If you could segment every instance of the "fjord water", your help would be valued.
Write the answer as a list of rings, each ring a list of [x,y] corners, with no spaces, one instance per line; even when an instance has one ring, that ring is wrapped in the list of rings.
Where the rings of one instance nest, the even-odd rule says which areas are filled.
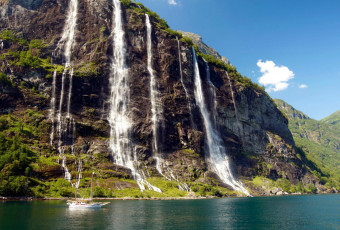
[[[0,229],[20,230],[25,229],[102,229],[219,229],[340,229],[340,195],[335,195],[292,196],[276,197],[232,198],[221,199],[191,200],[159,201],[132,201],[122,200],[112,201],[109,205],[97,210],[68,210],[65,201],[4,202],[0,202]]]

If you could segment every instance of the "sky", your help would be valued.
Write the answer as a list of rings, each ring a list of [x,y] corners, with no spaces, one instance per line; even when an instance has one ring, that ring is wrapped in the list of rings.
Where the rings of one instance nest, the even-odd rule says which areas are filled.
[[[318,120],[328,116],[340,109],[340,1],[335,0],[199,0],[137,0],[164,18],[172,29],[192,32],[201,35],[205,43],[215,49],[223,56],[227,57],[240,73],[250,78],[255,82],[266,87],[266,90],[272,98],[280,98],[311,117]]]

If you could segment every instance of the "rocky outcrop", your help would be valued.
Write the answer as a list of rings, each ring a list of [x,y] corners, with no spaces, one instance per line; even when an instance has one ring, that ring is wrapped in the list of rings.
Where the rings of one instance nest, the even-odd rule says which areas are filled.
[[[285,118],[265,92],[247,85],[238,78],[231,76],[223,69],[210,64],[209,73],[216,97],[215,101],[208,97],[207,106],[211,111],[214,106],[217,112],[215,117],[219,133],[227,150],[225,154],[231,157],[235,170],[239,177],[250,179],[264,171],[263,162],[273,165],[266,175],[274,180],[283,177],[295,184],[306,176],[313,177],[301,169],[302,163],[296,156],[294,142]],[[132,178],[131,171],[110,163],[112,167],[108,167],[108,161],[113,161],[109,148],[110,130],[107,119],[109,111],[110,87],[110,64],[112,56],[112,1],[103,0],[97,1],[85,0],[79,2],[79,15],[76,32],[76,44],[72,51],[72,64],[75,74],[73,85],[71,113],[76,123],[75,151],[77,155],[88,155],[96,166],[108,176]],[[153,49],[153,65],[158,82],[159,92],[164,110],[159,136],[160,151],[167,167],[179,180],[208,182],[211,178],[219,179],[209,169],[205,161],[206,148],[205,143],[205,132],[202,122],[202,117],[196,104],[194,93],[193,51],[185,42],[180,42],[180,54],[176,37],[161,29],[157,17],[149,16],[153,27],[152,39]],[[142,9],[138,8],[133,2],[122,9],[127,49],[127,64],[131,81],[127,82],[130,88],[129,118],[134,122],[130,139],[139,162],[136,168],[151,176],[162,176],[157,172],[152,148],[151,107],[150,101],[149,76],[147,64],[145,16]],[[28,40],[41,39],[47,45],[40,50],[39,58],[50,60],[60,38],[63,27],[68,0],[19,1],[1,1],[0,30],[10,30],[18,36]],[[14,98],[14,89],[2,87],[3,94],[0,100],[9,102],[5,106],[1,103],[1,113],[18,109],[18,103],[21,109],[30,108],[33,104],[46,115],[44,123],[51,125],[48,115],[52,83],[51,71],[42,66],[32,68],[18,65],[5,58],[0,61],[1,70],[18,84],[22,82],[42,96],[40,102],[31,102],[22,88],[18,89],[25,99]],[[199,58],[199,68],[204,90],[210,89],[204,60]],[[8,40],[7,48],[1,48],[0,53],[4,54],[12,50],[24,50],[16,42]],[[63,65],[62,55],[54,54],[52,64]],[[56,91],[60,93],[62,71],[58,71]],[[45,139],[38,140],[48,146],[50,136],[45,132]],[[57,143],[53,144],[51,155],[56,154]],[[71,165],[74,161],[68,160],[71,170],[76,171]],[[183,79],[181,79],[180,63],[182,68]],[[70,153],[71,149],[67,148],[65,153]],[[178,54],[183,62],[179,63]],[[187,95],[183,87],[188,89]],[[57,103],[61,99],[57,96]]]
[[[192,39],[194,44],[196,44],[201,51],[202,52],[205,54],[214,56],[216,58],[221,60],[226,64],[230,65],[231,64],[229,60],[225,57],[220,55],[217,51],[204,43],[201,36],[190,32],[178,31],[179,32],[184,36]]]

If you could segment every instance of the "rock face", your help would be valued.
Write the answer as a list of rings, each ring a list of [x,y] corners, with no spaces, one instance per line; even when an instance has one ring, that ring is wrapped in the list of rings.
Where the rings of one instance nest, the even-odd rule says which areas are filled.
[[[196,44],[198,47],[204,54],[211,55],[221,60],[226,64],[231,64],[229,60],[225,57],[220,55],[216,50],[210,47],[204,43],[201,36],[190,32],[178,31],[179,32],[182,34],[184,35],[182,36],[188,37],[192,39],[194,44]]]
[[[275,101],[279,108],[289,119],[289,128],[292,133],[297,146],[301,149],[304,149],[308,159],[313,159],[314,163],[326,173],[330,173],[333,178],[337,178],[340,172],[339,168],[340,164],[340,129],[337,122],[339,116],[337,112],[326,118],[319,121],[310,118],[287,103],[281,100],[275,99]]]
[[[287,126],[288,122],[265,92],[245,84],[238,79],[228,75],[226,71],[209,63],[209,73],[216,98],[215,102],[207,96],[207,107],[211,110],[215,106],[217,129],[227,150],[225,154],[230,157],[236,175],[242,179],[249,179],[260,174],[273,179],[287,178],[294,184],[306,177],[317,183],[316,179],[307,171],[302,169],[302,163],[296,156],[294,140]],[[112,169],[100,162],[103,157],[114,162],[108,146],[110,134],[108,121],[110,93],[110,68],[112,56],[112,17],[113,9],[112,2],[107,0],[79,0],[78,18],[71,63],[74,69],[74,76],[70,111],[76,123],[76,134],[74,148],[77,155],[91,155],[99,169],[115,171],[114,175],[125,175],[129,172],[117,166]],[[179,52],[176,38],[162,29],[156,17],[149,16],[153,27],[152,38],[153,66],[158,83],[159,94],[164,111],[159,132],[159,147],[168,172],[181,180],[210,182],[206,174],[219,181],[218,177],[209,171],[209,167],[204,161],[206,152],[205,139],[205,131],[202,124],[202,116],[196,104],[194,93],[194,70],[192,49],[186,43],[180,42]],[[126,63],[129,70],[130,81],[125,83],[130,87],[129,117],[133,122],[130,142],[134,147],[134,153],[138,160],[137,168],[150,176],[161,176],[157,171],[152,146],[152,130],[149,73],[147,67],[147,53],[145,15],[135,4],[130,3],[123,6],[123,16],[127,57]],[[28,40],[41,39],[47,45],[40,50],[39,58],[49,59],[56,48],[62,33],[68,1],[62,0],[21,1],[17,0],[5,1],[1,0],[0,31],[10,30],[18,36]],[[51,127],[51,122],[48,116],[52,91],[53,71],[41,65],[35,68],[12,64],[8,58],[0,59],[1,71],[9,76],[16,84],[26,84],[28,88],[34,88],[42,97],[28,97],[26,91],[1,85],[1,113],[35,108],[45,113],[45,122]],[[208,96],[209,83],[204,60],[199,57],[198,62],[204,90]],[[12,41],[6,39],[6,47],[0,49],[1,54],[25,48]],[[60,99],[62,71],[58,71],[56,81],[57,105]],[[54,55],[53,64],[63,66],[63,56]],[[49,128],[40,142],[49,145]],[[53,142],[52,154],[56,155],[57,143]],[[72,172],[74,161],[70,160],[66,162]],[[65,96],[68,92],[68,82],[65,87]],[[72,152],[69,145],[65,153]],[[271,168],[265,168],[269,163]]]

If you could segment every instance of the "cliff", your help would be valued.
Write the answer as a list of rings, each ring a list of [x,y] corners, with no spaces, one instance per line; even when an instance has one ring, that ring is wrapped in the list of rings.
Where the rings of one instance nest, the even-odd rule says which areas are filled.
[[[14,144],[16,140],[30,149],[20,170],[12,172],[9,168],[14,167],[10,161],[4,161],[0,168],[2,176],[2,195],[13,195],[31,194],[43,196],[70,196],[74,191],[68,182],[80,185],[85,195],[89,183],[87,179],[93,170],[99,178],[96,182],[97,196],[122,196],[127,189],[137,196],[185,196],[190,189],[200,195],[212,195],[223,196],[232,194],[236,182],[228,184],[221,176],[224,172],[216,170],[216,163],[212,163],[213,153],[209,147],[209,134],[197,93],[197,80],[201,81],[205,105],[209,115],[209,122],[214,123],[213,133],[219,138],[220,153],[230,166],[230,175],[252,194],[275,194],[283,190],[271,189],[289,183],[288,193],[300,182],[304,186],[315,186],[321,193],[324,189],[318,180],[297,156],[294,141],[288,128],[286,119],[263,89],[237,73],[236,68],[197,51],[198,76],[195,70],[194,54],[189,39],[176,40],[182,36],[168,27],[165,21],[143,6],[124,0],[121,5],[121,14],[123,35],[121,40],[117,39],[122,32],[117,29],[117,1],[98,0],[70,1],[62,0],[20,1],[2,1],[0,10],[1,48],[0,69],[2,73],[0,85],[1,95],[2,142],[20,152],[20,148]],[[16,182],[18,177],[24,185],[17,194],[7,187]],[[68,18],[70,4],[75,4],[76,26],[72,28],[72,19]],[[265,189],[258,182],[259,177],[272,182],[271,186]],[[149,15],[152,30],[149,38],[145,13]],[[10,155],[8,149],[2,149],[3,156]],[[159,187],[164,192],[160,195],[155,187]],[[120,68],[118,59],[125,59]],[[139,193],[138,187],[148,189]],[[156,100],[151,98],[155,89]],[[152,87],[151,75],[156,83]],[[148,50],[151,45],[151,62]],[[172,188],[178,192],[171,194]],[[78,180],[81,175],[85,180]],[[236,194],[242,194],[240,189]]]
[[[340,163],[339,158],[340,141],[339,134],[340,129],[337,126],[338,117],[337,112],[324,119],[319,121],[312,119],[305,114],[297,110],[287,103],[281,100],[275,99],[275,101],[279,109],[286,114],[289,119],[289,128],[293,135],[293,137],[300,152],[302,151],[307,159],[312,163],[313,173],[321,179],[328,189],[336,188],[339,190],[340,187],[339,182],[340,181],[339,174],[339,167]]]

